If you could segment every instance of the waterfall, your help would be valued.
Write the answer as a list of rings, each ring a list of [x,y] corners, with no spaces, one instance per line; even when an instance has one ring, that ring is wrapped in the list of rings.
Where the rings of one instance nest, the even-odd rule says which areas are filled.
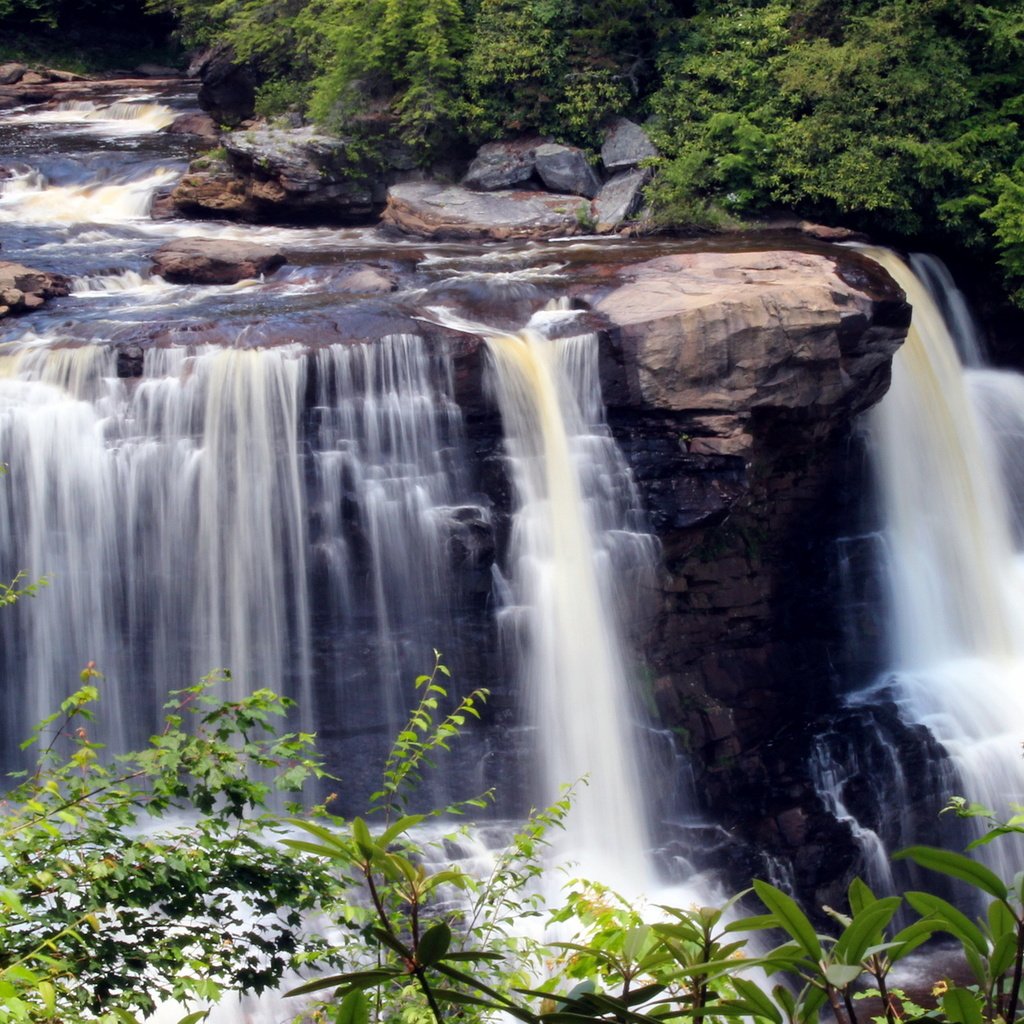
[[[578,863],[583,873],[635,893],[644,890],[652,880],[649,870],[650,835],[635,699],[631,690],[619,614],[637,604],[637,590],[649,583],[656,557],[656,541],[639,525],[639,503],[630,474],[605,425],[597,367],[598,339],[593,333],[548,338],[541,327],[559,322],[560,314],[539,314],[519,333],[501,333],[436,312],[446,325],[486,336],[517,499],[509,559],[510,585],[499,588],[505,604],[502,614],[536,729],[541,793],[546,801],[555,800],[562,786],[579,781],[563,853]]]
[[[914,312],[907,343],[894,359],[892,389],[869,418],[882,500],[892,609],[891,683],[905,719],[926,725],[950,754],[959,774],[963,795],[993,807],[1001,816],[1024,795],[1024,770],[1020,754],[1024,730],[1024,585],[1013,508],[1021,500],[1019,469],[1009,488],[1006,467],[1020,464],[1013,441],[1020,437],[1024,392],[1020,376],[1004,372],[965,370],[944,318],[927,290],[902,261],[889,252],[869,250],[905,290]]]
[[[86,660],[95,660],[105,675],[105,720],[113,718],[108,738],[119,748],[142,742],[158,721],[167,694],[222,666],[232,669],[234,695],[265,685],[296,696],[311,722],[318,703],[340,716],[376,727],[384,743],[412,700],[409,681],[429,663],[431,647],[452,639],[450,545],[468,517],[460,464],[458,410],[442,391],[446,377],[416,336],[395,335],[370,345],[328,346],[311,355],[298,345],[264,349],[201,347],[148,350],[141,379],[119,379],[111,347],[34,345],[0,359],[0,448],[9,464],[0,529],[3,574],[50,577],[52,584],[39,600],[21,602],[0,619],[4,676],[23,684],[5,689],[4,739],[6,752],[63,699]]]

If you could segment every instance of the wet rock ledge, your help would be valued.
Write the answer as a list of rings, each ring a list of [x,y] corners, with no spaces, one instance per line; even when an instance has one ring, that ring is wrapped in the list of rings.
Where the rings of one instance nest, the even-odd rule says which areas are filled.
[[[15,314],[31,312],[42,307],[49,298],[68,296],[71,283],[69,277],[56,273],[33,269],[14,262],[0,261],[0,318]]]

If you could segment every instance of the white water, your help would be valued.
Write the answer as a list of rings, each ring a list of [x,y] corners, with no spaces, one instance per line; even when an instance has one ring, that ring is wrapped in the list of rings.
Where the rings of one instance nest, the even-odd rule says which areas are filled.
[[[128,167],[120,154],[78,166],[64,150],[0,184],[0,222],[41,265],[66,267],[72,251],[80,258],[72,296],[34,319],[37,332],[11,341],[0,360],[0,448],[12,471],[1,487],[0,568],[52,576],[52,586],[36,601],[22,601],[0,620],[2,674],[12,681],[0,725],[8,750],[73,687],[84,660],[95,659],[105,674],[103,711],[113,746],[136,745],[151,729],[168,691],[219,665],[232,666],[234,694],[265,684],[295,694],[345,767],[345,790],[359,771],[377,774],[373,743],[391,736],[410,701],[409,680],[424,668],[430,646],[491,640],[484,626],[465,638],[451,606],[483,604],[458,592],[451,565],[490,524],[489,503],[465,477],[461,415],[452,398],[451,367],[416,335],[391,335],[371,344],[261,347],[261,318],[282,298],[329,290],[317,264],[263,283],[220,289],[173,288],[138,272],[151,239],[184,233],[287,241],[290,251],[354,245],[389,256],[404,245],[354,232],[148,222],[149,198],[178,174],[165,159]],[[639,742],[618,618],[636,602],[654,557],[654,540],[638,526],[636,493],[603,421],[594,336],[544,339],[538,322],[496,356],[517,496],[513,544],[493,592],[500,629],[535,691],[536,759],[545,763],[536,803],[554,799],[559,784],[587,775],[560,857],[632,896],[653,884]],[[558,276],[560,265],[541,247],[482,255],[452,246],[453,256],[424,258],[425,272],[523,290]],[[55,133],[97,136],[130,148],[169,116],[139,103],[102,108],[72,105],[51,115]],[[95,310],[129,309],[142,325],[160,325],[182,348],[146,347],[142,378],[118,379],[112,343],[124,321],[88,317]],[[291,1002],[269,998],[218,1008],[216,1020],[278,1022],[295,1012]],[[198,318],[227,319],[225,349],[194,344],[181,308],[204,303]],[[362,763],[349,763],[351,727]],[[692,895],[674,892],[664,900],[685,905]],[[459,687],[491,681],[466,673]],[[178,1020],[176,1008],[166,1007],[160,1020]],[[265,304],[245,314],[254,292]],[[242,322],[232,344],[231,316]]]
[[[627,668],[619,617],[628,590],[649,583],[656,558],[656,541],[635,526],[638,504],[627,469],[604,424],[597,370],[597,335],[587,334],[552,339],[542,334],[543,313],[517,334],[504,334],[442,314],[444,324],[486,336],[494,366],[494,382],[517,494],[517,508],[511,542],[509,604],[503,611],[536,728],[542,799],[551,803],[565,785],[585,778],[586,784],[577,788],[566,837],[557,853],[576,862],[583,874],[637,895],[651,887],[649,823],[636,709]]]
[[[963,795],[1007,814],[1009,804],[1024,797],[1021,743],[1024,738],[1024,588],[1013,526],[1022,496],[1019,478],[1008,486],[1001,446],[1019,451],[1013,439],[1020,436],[1024,393],[1019,375],[988,370],[976,376],[965,371],[944,320],[925,288],[904,264],[891,253],[871,250],[869,254],[883,265],[906,291],[915,313],[907,343],[894,359],[892,389],[871,415],[870,430],[878,468],[889,554],[893,627],[891,653],[898,698],[908,719],[926,724],[951,755],[962,779]]]
[[[124,98],[112,104],[105,105],[86,100],[62,102],[49,109],[39,109],[7,115],[4,123],[36,126],[41,124],[75,128],[88,133],[102,132],[106,136],[125,136],[150,134],[169,126],[177,116],[171,108],[156,102],[149,95]]]
[[[179,171],[159,166],[143,176],[129,181],[106,184],[94,181],[80,184],[55,185],[36,175],[28,175],[0,183],[0,223],[63,224],[117,224],[141,220],[148,217],[154,190],[171,185],[177,180]]]

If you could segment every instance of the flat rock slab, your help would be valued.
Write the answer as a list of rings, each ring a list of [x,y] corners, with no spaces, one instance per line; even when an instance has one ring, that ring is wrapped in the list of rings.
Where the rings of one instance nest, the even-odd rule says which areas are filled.
[[[381,220],[405,233],[432,239],[538,239],[582,233],[590,215],[590,203],[579,196],[532,191],[514,191],[494,193],[477,192],[458,186],[449,186],[428,182],[395,184],[388,191],[387,204]]]
[[[201,238],[184,238],[167,243],[152,254],[153,272],[170,282],[181,284],[232,284],[239,281],[271,274],[287,261],[284,254],[270,247],[253,243]]]

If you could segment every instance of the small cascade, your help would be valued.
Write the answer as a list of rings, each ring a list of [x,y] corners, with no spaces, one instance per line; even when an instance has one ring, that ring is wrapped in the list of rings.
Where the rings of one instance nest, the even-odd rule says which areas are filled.
[[[1024,793],[1020,746],[1024,730],[1024,589],[1013,525],[1014,482],[1008,489],[998,434],[1013,436],[1020,428],[1020,377],[984,370],[974,387],[974,371],[966,374],[941,312],[911,270],[890,252],[869,250],[905,290],[915,312],[907,343],[894,361],[891,391],[871,415],[870,426],[884,516],[893,623],[890,657],[893,693],[905,720],[925,725],[950,754],[959,776],[961,793],[1004,814]],[[976,399],[1003,411],[986,415]],[[995,389],[1004,396],[998,404],[990,399]]]
[[[86,100],[64,101],[51,108],[6,116],[5,123],[14,125],[21,124],[60,126],[64,128],[79,126],[83,131],[94,132],[99,131],[108,135],[145,135],[160,131],[170,125],[175,120],[176,112],[164,104],[154,102],[151,96],[127,97],[110,104],[101,104]]]
[[[109,182],[93,179],[86,182],[56,185],[37,173],[27,173],[0,184],[0,224],[115,224],[141,220],[148,217],[155,190],[172,185],[181,173],[175,168],[157,166],[146,169],[141,175],[132,175],[121,181]]]
[[[961,362],[967,368],[982,367],[986,361],[984,340],[964,294],[957,286],[946,265],[932,254],[914,253],[909,256],[910,267],[941,311]]]
[[[635,523],[638,502],[624,464],[603,423],[597,365],[597,336],[589,334],[550,339],[534,325],[516,334],[492,334],[488,340],[518,502],[510,554],[515,604],[503,613],[512,619],[516,657],[533,710],[545,798],[554,799],[560,786],[585,776],[587,785],[578,790],[569,830],[569,855],[580,862],[583,873],[636,893],[649,886],[649,823],[642,782],[644,771],[619,622],[616,582],[636,585],[654,565],[655,541]]]
[[[449,395],[445,361],[430,357],[418,335],[395,335],[376,345],[322,348],[315,355],[315,391],[310,414],[316,500],[312,508],[314,568],[327,604],[359,640],[351,649],[340,649],[319,671],[339,680],[339,707],[355,711],[354,720],[375,723],[386,740],[401,722],[414,699],[409,682],[430,666],[423,660],[432,647],[456,643],[456,626],[453,618],[459,587],[452,571],[454,552],[464,561],[473,561],[473,535],[489,536],[489,510],[472,502],[463,465],[461,413]]]

